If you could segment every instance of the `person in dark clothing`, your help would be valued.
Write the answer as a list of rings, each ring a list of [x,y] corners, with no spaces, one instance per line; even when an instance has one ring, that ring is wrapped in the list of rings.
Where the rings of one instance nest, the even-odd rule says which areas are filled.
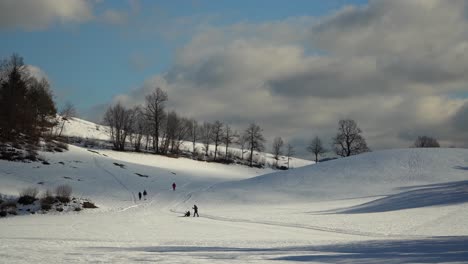
[[[172,185],[173,191],[175,191],[176,187],[176,183],[174,182]]]
[[[185,217],[190,217],[190,213],[191,215],[190,211],[187,211],[184,216]]]
[[[142,197],[142,193],[140,191],[138,194],[138,195],[140,201]]]
[[[143,195],[145,200],[146,200],[146,196],[147,194],[146,190],[144,190]]]
[[[198,218],[199,216],[198,212],[198,208],[195,204],[193,208],[194,210],[193,218],[194,217],[195,217],[196,214]]]

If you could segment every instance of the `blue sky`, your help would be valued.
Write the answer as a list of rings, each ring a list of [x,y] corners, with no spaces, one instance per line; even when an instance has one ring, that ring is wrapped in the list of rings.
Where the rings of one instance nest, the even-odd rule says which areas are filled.
[[[322,0],[282,0],[232,1],[223,0],[161,1],[127,0],[2,0],[0,4],[0,57],[5,58],[15,52],[25,57],[25,62],[40,69],[50,80],[59,105],[70,100],[78,109],[82,118],[99,122],[107,106],[118,101],[129,107],[144,104],[144,97],[156,87],[166,90],[169,96],[168,109],[174,109],[182,115],[195,118],[201,122],[220,119],[238,130],[242,130],[251,122],[256,122],[263,128],[268,139],[279,136],[299,146],[319,135],[328,145],[340,119],[351,118],[360,126],[372,149],[407,147],[421,134],[437,138],[443,146],[468,146],[468,15],[468,1],[421,0]]]
[[[0,57],[4,58],[16,52],[25,58],[26,63],[40,67],[50,79],[60,104],[67,100],[72,101],[81,112],[97,104],[108,102],[115,95],[133,89],[141,84],[147,77],[168,70],[177,49],[190,39],[196,24],[188,25],[181,34],[173,37],[167,37],[163,27],[171,28],[171,24],[184,19],[196,23],[212,23],[216,25],[231,24],[242,22],[251,22],[256,23],[299,16],[322,16],[345,5],[354,4],[362,4],[366,1],[350,1],[336,0],[326,1],[312,0],[282,1],[277,0],[245,1],[211,1],[196,0],[192,1],[138,1],[139,10],[129,18],[126,25],[115,25],[102,22],[99,18],[79,24],[69,24],[52,23],[46,29],[36,30],[26,30],[19,28],[8,28],[3,30],[0,45]],[[130,13],[131,5],[129,1],[104,1],[93,6],[95,17],[110,9]],[[144,60],[144,65],[135,68],[131,60]],[[151,24],[157,24],[153,29]]]

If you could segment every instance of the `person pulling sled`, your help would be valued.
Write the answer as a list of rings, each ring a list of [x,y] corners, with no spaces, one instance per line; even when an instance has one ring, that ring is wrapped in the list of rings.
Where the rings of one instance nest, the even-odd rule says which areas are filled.
[[[194,218],[196,214],[197,217],[199,217],[198,210],[198,208],[195,204],[193,208],[194,210],[193,216]]]

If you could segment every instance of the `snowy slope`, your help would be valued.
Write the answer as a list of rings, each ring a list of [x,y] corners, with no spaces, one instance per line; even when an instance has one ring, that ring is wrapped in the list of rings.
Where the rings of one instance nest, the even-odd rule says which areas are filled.
[[[79,137],[85,139],[87,138],[92,139],[105,140],[109,140],[109,136],[108,132],[109,128],[107,126],[103,126],[98,124],[74,117],[72,117],[65,121],[65,123],[62,134],[63,136]]]
[[[208,191],[200,195],[200,199],[213,200],[210,196],[229,201],[237,198],[249,202],[270,202],[275,203],[289,200],[320,201],[383,195],[397,193],[412,186],[416,188],[421,188],[425,185],[440,183],[446,184],[461,181],[468,180],[468,171],[466,167],[468,163],[468,149],[396,149],[369,153],[303,167],[290,171],[278,172],[240,181],[222,183],[213,187]]]
[[[103,141],[109,141],[109,127],[74,117],[65,121],[62,135],[72,137],[76,137],[84,139],[93,139]],[[315,163],[313,161],[292,157],[289,163],[290,168],[296,168]],[[264,159],[267,164],[275,164],[274,156],[269,153],[260,153],[254,152],[255,158]],[[193,144],[190,142],[183,142],[181,148],[182,150],[191,152],[193,149]],[[281,155],[277,166],[286,166],[287,162],[287,157]],[[232,146],[227,150],[233,153],[241,153],[241,150]],[[195,147],[202,153],[203,144],[197,143]],[[226,148],[220,144],[219,149],[220,153],[224,153]],[[214,152],[214,145],[210,145],[210,151],[212,155]],[[248,155],[246,149],[245,151],[244,158]]]
[[[468,188],[465,181],[468,176],[468,150],[456,149],[407,149],[376,152],[281,172],[235,165],[200,162],[182,158],[176,159],[154,155],[70,147],[66,153],[40,153],[51,165],[0,161],[0,194],[16,195],[22,188],[36,186],[42,191],[64,183],[71,185],[76,196],[92,199],[100,208],[76,213],[56,213],[49,215],[34,215],[0,218],[0,263],[135,263],[142,262],[165,263],[287,263],[291,262],[334,263],[466,263],[468,259],[468,225]],[[194,203],[200,207],[200,218],[181,218],[183,211],[190,210]],[[137,193],[145,189],[149,192],[147,200],[138,201]],[[172,181],[177,183],[176,192],[171,189]]]

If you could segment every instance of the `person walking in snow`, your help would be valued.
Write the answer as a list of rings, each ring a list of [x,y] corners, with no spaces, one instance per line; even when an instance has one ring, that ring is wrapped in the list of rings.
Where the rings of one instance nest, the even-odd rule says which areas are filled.
[[[146,190],[144,190],[143,195],[144,196],[144,200],[146,200],[146,196],[147,194]]]
[[[177,190],[176,189],[176,185],[175,181],[172,185],[173,191]]]
[[[196,214],[198,218],[199,216],[198,212],[198,208],[195,204],[193,208],[194,210],[193,216],[194,218]]]
[[[142,197],[142,193],[140,191],[138,194],[138,195],[140,201]]]

